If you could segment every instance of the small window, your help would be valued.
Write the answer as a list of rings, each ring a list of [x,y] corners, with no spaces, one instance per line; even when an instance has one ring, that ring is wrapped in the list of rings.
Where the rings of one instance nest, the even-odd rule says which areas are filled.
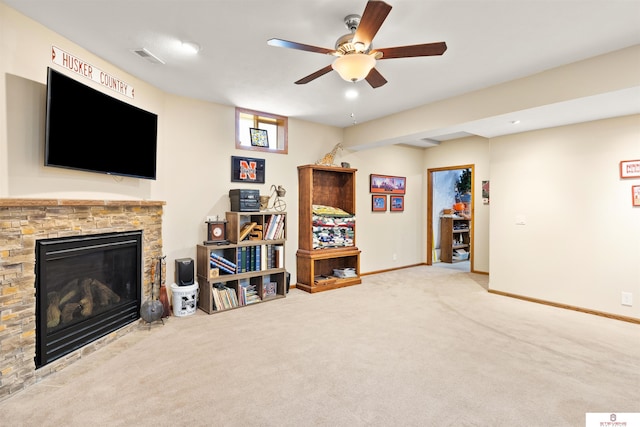
[[[236,107],[236,148],[239,149],[287,154],[288,152],[288,121],[287,117],[240,108]],[[266,138],[264,138],[264,132],[260,132],[261,137],[258,143],[255,139],[252,144],[252,133],[256,134],[255,129],[266,131]]]

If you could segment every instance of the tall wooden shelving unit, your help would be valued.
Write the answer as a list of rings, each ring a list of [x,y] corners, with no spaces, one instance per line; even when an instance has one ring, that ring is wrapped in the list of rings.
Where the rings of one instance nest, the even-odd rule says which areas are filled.
[[[313,205],[324,205],[338,208],[355,215],[355,176],[357,169],[315,165],[304,165],[298,167],[299,191],[299,224],[297,262],[297,282],[296,287],[311,293],[355,285],[361,283],[360,272],[360,251],[356,245],[354,230],[353,246],[317,249],[313,249]],[[328,280],[314,281],[317,276],[333,276],[333,269],[350,268],[355,269],[356,277],[337,278],[332,277]]]

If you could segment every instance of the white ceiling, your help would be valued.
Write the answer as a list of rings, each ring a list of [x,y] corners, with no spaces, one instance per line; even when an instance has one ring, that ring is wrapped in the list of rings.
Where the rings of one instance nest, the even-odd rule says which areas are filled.
[[[348,32],[342,21],[347,14],[361,14],[367,3],[362,0],[0,0],[109,62],[167,92],[218,103],[242,107],[342,127],[375,119],[397,112],[469,92],[640,43],[640,0],[386,0],[393,8],[374,39],[374,46],[379,48],[444,41],[449,47],[443,56],[381,60],[376,67],[389,82],[375,90],[364,81],[355,84],[344,82],[334,71],[304,86],[293,82],[331,63],[332,56],[268,46],[267,40],[274,37],[332,49],[338,37]],[[555,105],[519,113],[532,119],[529,127],[533,129],[640,112],[640,91],[633,90],[607,94],[606,102],[596,99],[575,101],[570,109]],[[438,141],[466,134],[476,134],[489,137],[516,132],[500,117],[420,135],[420,139]],[[175,49],[184,40],[199,42],[202,49],[197,56],[188,56]],[[151,63],[130,52],[142,46],[165,61],[164,65]],[[345,99],[344,93],[355,86],[360,95],[354,100]]]

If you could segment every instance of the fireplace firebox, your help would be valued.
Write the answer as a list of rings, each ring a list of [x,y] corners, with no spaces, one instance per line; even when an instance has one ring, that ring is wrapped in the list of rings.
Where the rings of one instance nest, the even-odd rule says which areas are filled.
[[[36,245],[36,368],[41,367],[89,343],[139,319],[142,288],[142,231],[136,231],[65,237],[37,240]]]

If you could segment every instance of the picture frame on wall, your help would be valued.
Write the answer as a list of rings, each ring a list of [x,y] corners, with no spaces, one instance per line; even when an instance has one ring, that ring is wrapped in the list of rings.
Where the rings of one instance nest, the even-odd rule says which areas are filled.
[[[250,128],[250,137],[251,145],[257,147],[269,147],[268,134],[267,130],[255,128]]]
[[[404,211],[404,196],[391,195],[390,198],[390,211]]]
[[[245,157],[235,156],[231,156],[231,182],[254,183],[265,183],[265,160],[263,159]]]
[[[629,160],[625,161],[620,161],[620,178],[640,178],[640,160]]]
[[[385,195],[372,195],[372,211],[376,212],[385,211],[387,210],[387,196]]]
[[[632,206],[636,207],[640,207],[640,185],[633,185],[632,188]]]
[[[406,177],[371,174],[370,177],[370,192],[373,193],[401,194],[405,194],[406,190]]]

